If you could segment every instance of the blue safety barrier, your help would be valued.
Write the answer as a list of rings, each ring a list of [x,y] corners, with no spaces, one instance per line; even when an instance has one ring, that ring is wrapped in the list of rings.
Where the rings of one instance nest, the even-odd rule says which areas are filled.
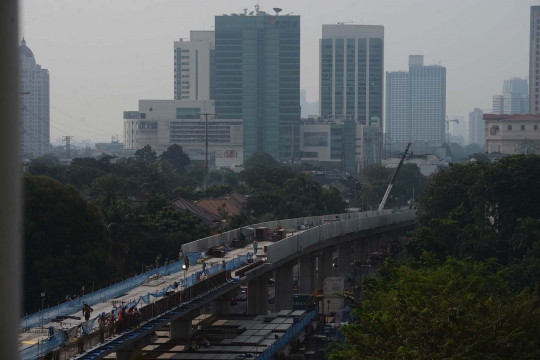
[[[82,305],[85,302],[91,306],[111,299],[120,295],[124,294],[138,286],[142,285],[150,276],[159,275],[168,275],[182,271],[183,260],[158,268],[125,280],[121,282],[103,289],[90,293],[75,300],[61,304],[33,314],[21,318],[19,325],[20,328],[32,328],[40,325],[42,320],[46,323],[58,316],[63,316],[76,313],[82,310]],[[190,264],[196,264],[202,253],[196,253],[189,256]]]
[[[304,319],[295,325],[282,336],[277,340],[262,353],[257,357],[257,360],[268,360],[272,358],[278,350],[282,348],[288,343],[310,323],[315,319],[317,314],[316,310],[311,311]]]
[[[47,354],[62,345],[67,341],[66,335],[62,332],[55,335],[45,342],[34,345],[19,352],[21,360],[32,360]],[[127,309],[134,306],[138,306],[141,301],[147,304],[151,302],[150,297],[158,298],[163,296],[174,287],[170,285],[159,291],[142,296],[136,301],[132,301],[122,306],[122,308]],[[248,259],[252,252],[245,255],[239,256],[226,262],[226,270],[232,270],[248,263]],[[179,279],[178,283],[184,288],[190,287],[198,282],[203,272],[201,270],[183,279]],[[100,315],[80,325],[84,334],[88,334],[93,329],[95,322]],[[207,275],[212,275],[218,272],[222,269],[222,265],[220,264],[206,270]],[[190,262],[196,264],[202,253],[197,253],[189,256]],[[82,301],[80,306],[77,301],[75,307],[75,311],[79,311],[82,307]],[[137,276],[145,275],[145,280],[151,275],[152,271]],[[120,308],[114,309],[115,317],[116,319]],[[181,270],[183,261],[179,261]],[[92,306],[90,301],[82,299]],[[31,316],[40,315],[40,313]],[[169,265],[173,265],[178,263],[174,263]],[[154,270],[160,270],[161,268]],[[140,284],[133,287],[139,286]]]

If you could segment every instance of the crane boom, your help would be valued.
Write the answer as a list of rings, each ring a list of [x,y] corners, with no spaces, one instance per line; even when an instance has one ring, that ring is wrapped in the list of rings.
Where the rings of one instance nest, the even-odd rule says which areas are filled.
[[[412,142],[409,142],[398,165],[396,169],[385,193],[378,209],[378,211],[382,211],[383,210],[388,197],[390,193],[398,173],[405,159]]]

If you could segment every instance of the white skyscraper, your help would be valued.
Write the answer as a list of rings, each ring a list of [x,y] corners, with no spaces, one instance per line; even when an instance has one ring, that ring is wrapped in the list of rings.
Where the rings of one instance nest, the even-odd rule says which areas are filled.
[[[24,38],[19,47],[20,71],[21,131],[21,150],[23,155],[30,158],[40,156],[50,151],[50,115],[49,92],[49,75],[48,70],[42,68],[37,64],[32,51],[27,47]]]
[[[215,31],[191,31],[190,36],[190,41],[183,41],[182,39],[174,42],[174,76],[175,84],[174,86],[175,100],[214,100],[215,69],[214,65],[215,43]]]
[[[485,127],[483,119],[483,113],[482,109],[476,108],[475,107],[474,111],[469,113],[469,144],[479,144],[483,149],[485,145]]]
[[[415,147],[420,148],[428,146],[439,146],[445,141],[446,91],[446,68],[439,65],[424,66],[423,61],[423,55],[410,55],[409,60],[409,72],[387,72],[386,92],[387,96],[386,109],[386,131],[389,136],[394,148],[402,148],[404,143],[410,141],[415,142]]]

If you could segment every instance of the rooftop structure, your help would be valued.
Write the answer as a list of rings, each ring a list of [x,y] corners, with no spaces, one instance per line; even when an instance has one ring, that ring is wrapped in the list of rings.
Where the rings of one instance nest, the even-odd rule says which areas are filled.
[[[484,114],[483,118],[485,125],[485,140],[486,152],[504,155],[508,155],[522,153],[539,153],[540,147],[540,115],[534,114]]]

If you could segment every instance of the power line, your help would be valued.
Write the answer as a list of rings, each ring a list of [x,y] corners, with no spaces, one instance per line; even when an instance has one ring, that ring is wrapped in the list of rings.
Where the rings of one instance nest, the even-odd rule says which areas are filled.
[[[88,124],[83,121],[76,118],[53,106],[51,106],[51,108],[57,111],[70,118],[80,122],[88,126],[93,128],[104,132],[110,135],[114,135],[114,134],[110,132],[99,128],[92,125]]]
[[[68,133],[58,128],[53,125],[48,121],[45,120],[38,115],[26,108],[27,109],[23,109],[36,117],[40,120],[46,123],[50,126],[58,130],[67,135],[69,135]],[[86,145],[91,146],[91,144],[79,139],[79,141],[86,144]],[[76,137],[72,136],[73,139],[77,139]],[[21,103],[24,105],[22,102]]]

